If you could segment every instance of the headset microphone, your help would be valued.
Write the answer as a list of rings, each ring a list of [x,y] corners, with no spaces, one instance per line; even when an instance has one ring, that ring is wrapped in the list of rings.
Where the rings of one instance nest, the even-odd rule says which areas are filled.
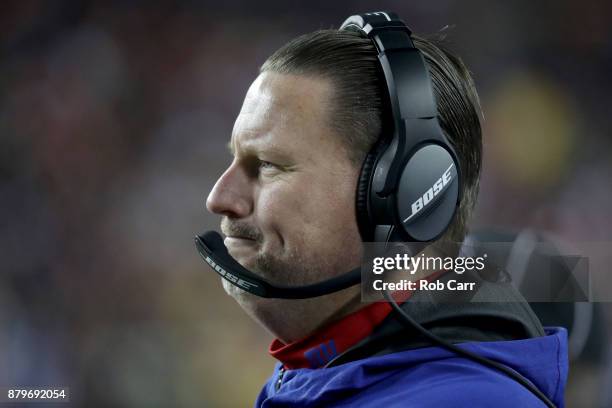
[[[270,298],[301,299],[322,296],[359,284],[361,279],[361,268],[359,267],[336,277],[313,284],[302,286],[277,286],[258,276],[241,265],[229,254],[220,234],[215,231],[209,231],[195,237],[196,246],[202,258],[222,277],[231,283],[248,292],[261,297]]]

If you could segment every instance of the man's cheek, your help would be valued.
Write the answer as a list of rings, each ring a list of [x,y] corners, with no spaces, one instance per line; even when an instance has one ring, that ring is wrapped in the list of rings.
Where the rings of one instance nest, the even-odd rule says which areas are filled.
[[[258,217],[263,221],[273,220],[277,222],[285,222],[300,217],[304,212],[304,208],[312,198],[309,194],[299,191],[279,188],[269,190],[261,193],[258,200],[259,206]]]
[[[284,241],[289,238],[287,234],[295,224],[302,224],[304,221],[302,217],[302,205],[299,201],[304,201],[304,198],[300,199],[297,195],[288,193],[287,191],[271,190],[261,194],[256,204],[255,215],[255,221],[263,234],[266,241],[266,246],[271,245],[277,241]]]

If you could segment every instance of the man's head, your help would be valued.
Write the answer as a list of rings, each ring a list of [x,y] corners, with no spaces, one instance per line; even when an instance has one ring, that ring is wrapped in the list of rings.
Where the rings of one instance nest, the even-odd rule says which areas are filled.
[[[384,121],[388,119],[383,96],[383,84],[374,46],[370,40],[352,32],[322,30],[296,39],[282,47],[262,65],[259,76],[251,86],[235,124],[230,145],[235,160],[217,182],[207,200],[207,209],[223,216],[222,226],[229,252],[244,266],[277,284],[304,285],[342,274],[360,264],[361,240],[355,214],[355,197],[357,180],[363,158],[379,137]],[[439,107],[440,124],[457,151],[464,178],[462,202],[455,221],[447,234],[451,239],[462,240],[466,223],[477,193],[481,150],[478,100],[468,73],[459,61],[429,42],[416,39],[415,44],[423,53],[430,70]],[[226,285],[226,290],[235,297],[248,312],[282,340],[290,341],[303,336],[328,321],[359,306],[359,288],[351,288],[319,298],[300,300],[261,299]]]

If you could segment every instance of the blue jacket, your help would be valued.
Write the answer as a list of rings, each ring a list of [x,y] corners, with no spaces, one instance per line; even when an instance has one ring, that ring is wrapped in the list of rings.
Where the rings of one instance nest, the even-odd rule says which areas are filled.
[[[412,407],[418,408],[437,407],[493,407],[497,408],[538,407],[545,406],[535,395],[514,380],[502,373],[438,347],[426,347],[350,361],[337,366],[315,369],[304,368],[284,371],[278,363],[273,374],[256,400],[255,406],[264,408],[283,407]],[[564,388],[568,373],[567,334],[564,328],[546,328],[546,336],[518,340],[504,341],[470,342],[459,344],[464,348],[509,366],[531,381],[554,402],[557,407],[563,407]]]

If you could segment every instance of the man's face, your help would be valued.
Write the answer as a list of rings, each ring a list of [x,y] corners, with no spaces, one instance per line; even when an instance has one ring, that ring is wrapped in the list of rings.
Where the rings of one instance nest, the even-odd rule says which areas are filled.
[[[274,283],[289,285],[303,285],[341,274],[359,265],[361,253],[361,241],[357,226],[354,207],[358,166],[351,162],[340,137],[328,127],[332,85],[325,79],[266,72],[260,75],[251,86],[235,123],[229,145],[234,157],[232,163],[217,181],[207,200],[207,210],[223,216],[221,227],[229,253],[242,265]],[[245,294],[236,288],[225,287],[232,295]]]

